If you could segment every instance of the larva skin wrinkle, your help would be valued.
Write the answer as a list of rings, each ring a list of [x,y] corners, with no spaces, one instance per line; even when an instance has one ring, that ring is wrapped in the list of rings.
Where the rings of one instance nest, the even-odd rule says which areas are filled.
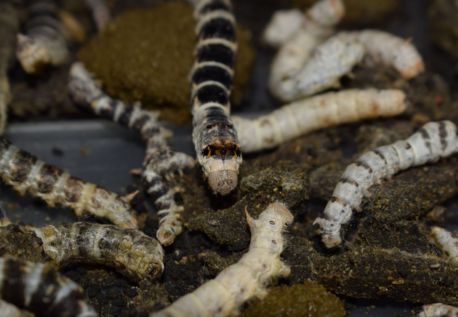
[[[396,142],[390,145],[380,147],[366,153],[346,168],[339,182],[334,190],[333,194],[324,211],[325,218],[317,218],[314,223],[319,226],[323,242],[327,248],[337,247],[342,241],[340,234],[341,226],[349,222],[352,216],[352,211],[360,209],[361,202],[369,187],[385,178],[391,177],[399,171],[431,162],[435,162],[442,158],[452,155],[458,151],[458,140],[456,126],[451,121],[429,122],[407,139]]]
[[[438,246],[448,257],[452,263],[458,265],[458,238],[453,237],[452,233],[442,228],[436,226],[432,228],[431,233],[433,239]]]
[[[252,235],[249,250],[239,261],[223,270],[216,278],[205,283],[193,292],[182,297],[160,312],[150,314],[151,317],[172,317],[225,316],[236,314],[243,303],[254,297],[262,298],[266,293],[266,285],[277,277],[287,277],[290,272],[289,267],[283,263],[280,257],[286,242],[283,236],[284,229],[293,222],[293,216],[283,203],[276,202],[269,205],[256,220],[252,218],[246,213],[247,219]]]
[[[135,213],[131,208],[128,202],[122,199],[116,194],[107,190],[72,176],[68,173],[57,167],[45,163],[29,153],[21,150],[4,137],[0,137],[0,177],[2,181],[10,186],[21,195],[28,193],[35,197],[39,198],[46,202],[48,206],[53,207],[58,205],[72,209],[78,217],[88,214],[101,218],[107,219],[121,228],[137,228],[137,222],[135,217]]]
[[[355,89],[320,95],[291,103],[267,115],[254,119],[246,119],[239,117],[231,117],[238,132],[242,150],[247,153],[273,148],[287,141],[307,133],[332,126],[374,118],[395,116],[404,112],[406,108],[405,94],[399,90],[379,90],[371,89],[359,90]]]
[[[239,167],[242,162],[242,158],[236,130],[230,119],[230,93],[232,88],[234,63],[237,46],[236,40],[235,19],[232,13],[231,2],[227,0],[202,0],[193,2],[197,21],[196,32],[198,39],[195,55],[195,62],[190,75],[191,87],[191,100],[193,119],[193,137],[197,158],[210,187],[215,194],[227,195],[237,186],[238,180]]]
[[[164,179],[171,179],[178,174],[182,174],[184,169],[194,167],[194,160],[186,154],[172,151],[166,141],[166,137],[169,133],[158,120],[158,113],[143,110],[137,105],[130,107],[119,100],[112,98],[104,93],[96,83],[91,74],[87,71],[82,63],[73,63],[70,72],[69,91],[72,97],[77,103],[90,108],[95,114],[121,124],[138,132],[146,144],[146,151],[143,165],[142,178],[146,191],[154,201],[160,220],[159,228],[156,235],[161,244],[170,246],[183,229],[181,215],[185,208],[175,201],[175,196],[181,189],[168,187]]]
[[[436,304],[424,305],[423,307],[423,311],[417,316],[420,317],[458,317],[458,307],[447,305],[440,303],[434,303]]]
[[[40,72],[44,67],[49,65],[56,66],[63,64],[69,57],[66,40],[63,32],[63,28],[58,17],[58,8],[55,0],[27,0],[28,19],[25,25],[25,34],[19,34],[17,39],[18,43],[16,54],[24,70],[28,73],[32,74]]]
[[[111,225],[77,222],[77,223],[52,226],[51,225],[40,228],[29,228],[42,240],[44,252],[59,266],[77,263],[100,264],[113,267],[120,272],[135,281],[146,279],[153,279],[158,277],[162,274],[164,267],[163,261],[164,253],[160,244],[154,239],[135,229],[121,229]]]
[[[28,310],[37,316],[50,317],[96,317],[97,313],[94,310],[88,303],[81,287],[74,282],[55,271],[51,266],[40,263],[35,263],[23,261],[8,257],[2,257],[0,260],[0,293],[2,299],[22,309]]]

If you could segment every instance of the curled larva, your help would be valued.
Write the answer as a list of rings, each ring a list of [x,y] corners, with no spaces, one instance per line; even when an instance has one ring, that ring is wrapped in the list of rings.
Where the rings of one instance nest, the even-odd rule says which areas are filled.
[[[105,0],[86,0],[86,3],[91,10],[92,12],[93,18],[97,27],[98,31],[102,30],[111,19],[111,16],[110,11]]]
[[[182,172],[186,168],[194,166],[194,160],[186,154],[172,151],[168,145],[166,139],[168,132],[158,120],[158,113],[144,110],[137,105],[129,107],[122,101],[112,98],[103,92],[82,63],[74,63],[71,68],[68,88],[71,96],[78,103],[85,106],[89,106],[94,113],[132,129],[138,132],[146,144],[146,151],[143,164],[142,179],[146,191],[153,200],[158,211],[160,222],[156,236],[162,245],[170,245],[183,230],[181,214],[185,208],[175,201],[175,194],[181,190],[180,188],[168,188],[164,178],[169,179]]]
[[[457,130],[455,124],[449,121],[429,122],[407,139],[398,141],[390,145],[379,147],[360,156],[355,163],[350,164],[345,170],[333,193],[333,194],[324,211],[325,218],[317,218],[314,223],[319,225],[323,243],[329,248],[340,245],[342,241],[340,231],[342,225],[350,221],[353,209],[358,210],[365,194],[372,185],[403,170],[430,162],[434,162],[444,157],[450,156],[458,151],[458,143]]]
[[[231,0],[201,0],[194,2],[197,23],[196,32],[198,39],[195,54],[195,61],[190,75],[191,87],[191,100],[193,119],[193,140],[198,161],[202,167],[204,174],[212,191],[217,194],[225,195],[231,192],[237,186],[238,180],[239,167],[242,162],[242,158],[236,130],[230,119],[230,95],[232,87],[234,71],[234,63],[237,46],[236,38],[235,21],[231,6]]]
[[[51,65],[55,66],[63,64],[68,58],[69,54],[63,28],[58,17],[58,8],[55,0],[39,0],[35,1],[28,1],[29,5],[27,7],[29,18],[25,25],[25,34],[19,34],[17,40],[17,48],[16,55],[26,73],[38,73],[45,65]]]
[[[163,262],[164,253],[160,244],[154,239],[135,229],[121,229],[114,226],[82,222],[72,224],[50,225],[40,228],[31,227],[31,230],[42,240],[44,252],[58,265],[63,265],[79,262],[93,264],[100,264],[112,267],[134,280],[140,280],[146,278],[156,278],[161,275],[164,267]]]
[[[95,310],[88,303],[81,287],[71,280],[55,271],[50,265],[23,261],[8,257],[2,257],[0,260],[0,298],[5,301],[33,313],[37,316],[58,317],[62,316],[73,317],[97,317]]]
[[[458,307],[447,305],[440,303],[434,303],[436,304],[424,305],[423,307],[423,311],[417,316],[420,317],[458,317]]]
[[[78,217],[87,214],[106,219],[122,228],[137,228],[137,223],[135,213],[131,208],[128,202],[120,197],[116,194],[94,184],[86,182],[73,176],[59,168],[45,163],[29,153],[21,150],[12,144],[5,137],[0,137],[0,177],[2,181],[10,186],[16,191],[21,194],[29,193],[34,197],[40,198],[52,207],[58,205],[72,209]]]
[[[7,317],[33,317],[33,314],[20,309],[17,307],[3,300],[0,300],[0,316]]]
[[[458,238],[453,237],[452,233],[451,233],[445,229],[436,226],[431,229],[431,234],[434,240],[439,247],[450,259],[454,263],[458,265]]]
[[[275,147],[289,140],[312,131],[340,124],[348,123],[372,118],[396,116],[406,110],[405,94],[399,90],[384,90],[366,89],[364,90],[348,90],[335,93],[329,93],[294,102],[263,116],[251,120],[238,117],[232,118],[239,135],[242,150],[247,153]]]
[[[247,219],[252,235],[249,250],[239,261],[223,270],[216,278],[205,283],[193,292],[182,297],[161,311],[149,315],[153,317],[165,316],[170,317],[226,316],[236,314],[243,303],[254,297],[263,297],[266,293],[266,285],[275,278],[288,276],[290,272],[289,267],[283,263],[280,257],[286,243],[282,232],[293,222],[293,217],[289,210],[281,203],[276,202],[269,205],[256,220],[247,215]]]

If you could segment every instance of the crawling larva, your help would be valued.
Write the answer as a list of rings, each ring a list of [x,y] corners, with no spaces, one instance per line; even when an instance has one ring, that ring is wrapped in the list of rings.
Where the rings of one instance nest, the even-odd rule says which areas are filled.
[[[431,233],[433,238],[437,244],[444,253],[448,255],[448,256],[452,262],[458,265],[458,238],[453,237],[451,233],[445,229],[436,226],[432,228]]]
[[[384,90],[366,89],[364,90],[348,90],[335,93],[329,93],[294,102],[268,114],[251,120],[233,116],[232,118],[239,135],[242,150],[247,153],[272,148],[294,138],[312,131],[336,125],[373,118],[394,116],[402,113],[406,109],[405,94],[399,90]]]
[[[432,304],[423,306],[423,311],[417,316],[420,317],[458,317],[458,307],[447,305],[440,303],[434,303],[436,304]]]
[[[94,20],[98,30],[102,30],[111,19],[111,16],[110,11],[105,0],[86,0],[87,5],[91,9],[93,17]]]
[[[16,55],[26,73],[38,73],[45,65],[51,65],[55,66],[63,64],[68,58],[69,54],[62,26],[58,18],[58,7],[54,0],[28,0],[27,11],[28,9],[28,19],[25,25],[25,34],[19,34],[17,40],[18,45]]]
[[[9,82],[8,77],[8,69],[11,65],[13,61],[16,41],[16,36],[19,26],[18,16],[13,4],[7,1],[2,1],[0,4],[0,134],[4,133],[6,127],[7,117],[7,106],[11,99]]]
[[[235,20],[231,7],[231,0],[200,0],[195,2],[195,16],[197,20],[196,32],[198,39],[195,55],[195,62],[190,76],[191,84],[191,99],[193,119],[193,140],[198,160],[210,187],[214,193],[225,195],[230,192],[237,186],[239,167],[242,162],[242,157],[236,131],[230,119],[230,94],[233,82],[234,64],[237,45],[236,41]]]
[[[314,223],[319,225],[323,243],[329,248],[334,247],[341,244],[340,230],[342,225],[350,221],[353,209],[358,210],[363,198],[370,186],[403,170],[430,162],[434,162],[444,157],[450,156],[458,151],[458,143],[457,132],[455,124],[449,121],[429,122],[407,139],[398,141],[390,145],[380,147],[364,154],[346,168],[332,195],[324,211],[325,218],[317,218]]]
[[[62,316],[87,317],[96,317],[97,315],[93,308],[87,302],[85,296],[81,287],[69,279],[56,272],[50,265],[22,261],[8,257],[2,257],[0,260],[0,289],[1,299],[18,307],[29,311],[39,316],[58,317]]]
[[[0,176],[4,183],[8,184],[16,191],[22,195],[27,192],[33,196],[42,199],[51,207],[58,205],[65,207],[71,208],[75,213],[79,217],[87,213],[98,217],[107,219],[122,228],[137,228],[137,222],[135,218],[135,213],[130,207],[128,202],[124,200],[116,194],[107,190],[74,177],[57,167],[45,163],[29,153],[21,150],[12,144],[5,137],[0,137]]]
[[[122,273],[135,280],[140,280],[146,278],[156,278],[161,275],[164,267],[163,262],[163,250],[160,244],[154,239],[135,229],[121,229],[114,226],[82,222],[72,224],[50,225],[40,228],[29,228],[42,240],[44,252],[58,265],[63,265],[80,262],[92,264],[96,263],[113,267]],[[8,226],[3,229],[8,230]]]
[[[181,189],[177,188],[168,188],[163,178],[170,179],[176,174],[181,174],[183,169],[194,166],[194,160],[189,156],[183,153],[173,152],[168,145],[165,138],[167,132],[158,121],[158,113],[143,110],[138,106],[129,107],[121,101],[112,98],[103,92],[82,63],[74,63],[71,68],[69,86],[69,91],[76,102],[82,105],[89,105],[92,111],[96,114],[135,130],[139,133],[147,145],[143,167],[142,177],[147,192],[151,197],[159,211],[160,221],[157,238],[164,245],[170,245],[182,231],[182,225],[181,214],[185,208],[175,202],[175,194]]]
[[[150,317],[169,316],[177,317],[218,316],[225,316],[236,314],[243,303],[254,297],[263,297],[266,293],[266,285],[275,278],[288,276],[290,272],[289,267],[283,263],[280,257],[286,242],[282,234],[286,227],[292,223],[293,217],[289,210],[281,203],[271,203],[260,215],[256,221],[247,214],[247,219],[252,235],[249,250],[239,261],[223,270],[216,278],[205,283],[193,292],[182,297],[160,312],[152,313]]]
[[[32,317],[34,316],[30,313],[20,309],[17,307],[11,304],[6,302],[7,301],[0,300],[0,316],[5,317]]]

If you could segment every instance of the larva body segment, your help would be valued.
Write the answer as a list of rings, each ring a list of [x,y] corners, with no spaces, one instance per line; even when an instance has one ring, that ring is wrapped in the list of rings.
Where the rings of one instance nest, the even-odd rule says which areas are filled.
[[[7,317],[33,317],[33,315],[32,314],[25,311],[21,310],[15,306],[5,301],[1,300],[0,301],[0,316]]]
[[[407,139],[387,146],[383,146],[364,154],[353,163],[348,166],[345,171],[324,211],[325,218],[317,218],[314,223],[319,225],[323,243],[329,248],[337,246],[341,244],[340,230],[342,225],[347,223],[351,219],[352,209],[358,209],[363,196],[373,184],[379,182],[384,178],[390,177],[400,171],[412,167],[435,161],[458,152],[458,138],[455,124],[449,121],[429,122]]]
[[[240,137],[242,150],[247,153],[272,148],[294,138],[312,131],[340,124],[349,123],[372,118],[396,116],[406,110],[405,94],[399,90],[384,90],[366,89],[364,90],[349,90],[333,93],[329,93],[290,103],[271,113],[251,120],[238,117],[232,118]]]
[[[458,265],[458,238],[453,237],[451,233],[445,229],[435,226],[431,231],[432,236],[436,243],[439,247],[450,259],[454,263]]]
[[[193,140],[198,160],[213,192],[218,194],[225,195],[232,191],[237,185],[239,168],[242,161],[237,134],[230,118],[230,95],[233,79],[233,69],[237,45],[236,40],[235,19],[232,13],[231,2],[227,0],[199,0],[194,2],[197,23],[196,32],[198,39],[195,55],[195,62],[190,76],[191,86],[191,99],[193,118]]]
[[[122,228],[137,228],[137,222],[134,215],[135,213],[131,208],[128,202],[122,199],[116,194],[91,183],[88,183],[73,176],[57,167],[45,163],[29,153],[21,150],[12,144],[6,138],[0,137],[0,176],[2,180],[20,194],[28,193],[43,200],[51,207],[58,205],[72,209],[78,217],[88,213],[97,217],[104,218]]]
[[[93,19],[94,20],[98,30],[102,30],[111,19],[111,14],[109,9],[105,0],[86,0],[86,3],[91,10],[92,11]]]
[[[434,303],[436,304],[424,305],[423,307],[423,311],[417,316],[420,317],[458,317],[458,307],[447,305],[440,303]]]
[[[137,105],[130,107],[121,101],[112,98],[103,92],[82,63],[73,63],[70,73],[69,91],[75,101],[82,105],[89,106],[95,114],[137,131],[146,144],[146,152],[143,164],[142,179],[147,192],[153,200],[157,208],[160,219],[160,223],[157,235],[158,240],[164,245],[170,245],[182,231],[182,223],[181,214],[185,208],[175,202],[175,194],[181,189],[177,188],[169,188],[164,180],[172,178],[177,174],[181,174],[184,169],[194,166],[194,160],[189,156],[183,153],[173,152],[168,145],[166,139],[168,132],[158,120],[158,113],[144,110]]]
[[[156,278],[160,276],[164,268],[163,261],[164,254],[161,245],[154,239],[135,229],[121,229],[111,225],[78,222],[71,224],[51,225],[40,228],[31,228],[38,237],[42,240],[44,252],[58,265],[65,265],[69,263],[79,263],[100,264],[113,267],[134,280],[140,280],[146,278]]]
[[[263,42],[273,47],[277,48],[284,44],[296,34],[303,26],[305,18],[303,13],[298,9],[292,9],[288,10],[280,10],[275,12],[272,17],[267,26],[265,27],[263,35]]]
[[[44,66],[51,65],[55,66],[63,64],[68,58],[69,54],[66,41],[63,30],[58,17],[58,7],[54,0],[28,0],[27,6],[28,12],[28,20],[25,26],[25,34],[18,34],[18,45],[16,54],[24,70],[28,73],[38,73]]]
[[[293,220],[293,216],[282,203],[275,202],[269,205],[256,220],[247,215],[247,219],[252,235],[249,250],[237,263],[226,268],[214,279],[207,282],[191,293],[180,298],[168,307],[158,312],[150,314],[151,317],[168,316],[178,317],[217,316],[226,316],[237,313],[240,306],[251,298],[264,296],[266,292],[265,288],[267,284],[277,277],[285,277],[289,275],[290,270],[288,266],[281,261],[280,255],[285,245],[285,240],[282,233]]]
[[[69,279],[61,275],[48,265],[37,263],[27,262],[8,257],[2,257],[0,260],[0,289],[1,299],[23,309],[30,311],[38,316],[55,317],[65,316],[72,317],[96,317],[97,315],[93,308],[87,302],[85,296],[81,287]]]

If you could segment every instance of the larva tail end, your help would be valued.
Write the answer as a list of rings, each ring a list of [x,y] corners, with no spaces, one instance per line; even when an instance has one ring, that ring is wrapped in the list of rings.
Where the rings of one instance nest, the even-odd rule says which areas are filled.
[[[160,226],[156,234],[156,238],[157,238],[161,245],[166,246],[172,245],[174,241],[177,236],[181,231],[178,233],[172,228],[169,226]]]
[[[208,174],[208,182],[210,187],[215,194],[226,195],[233,191],[236,187],[238,182],[238,173],[234,171],[228,170],[222,170],[218,171],[212,172]]]

